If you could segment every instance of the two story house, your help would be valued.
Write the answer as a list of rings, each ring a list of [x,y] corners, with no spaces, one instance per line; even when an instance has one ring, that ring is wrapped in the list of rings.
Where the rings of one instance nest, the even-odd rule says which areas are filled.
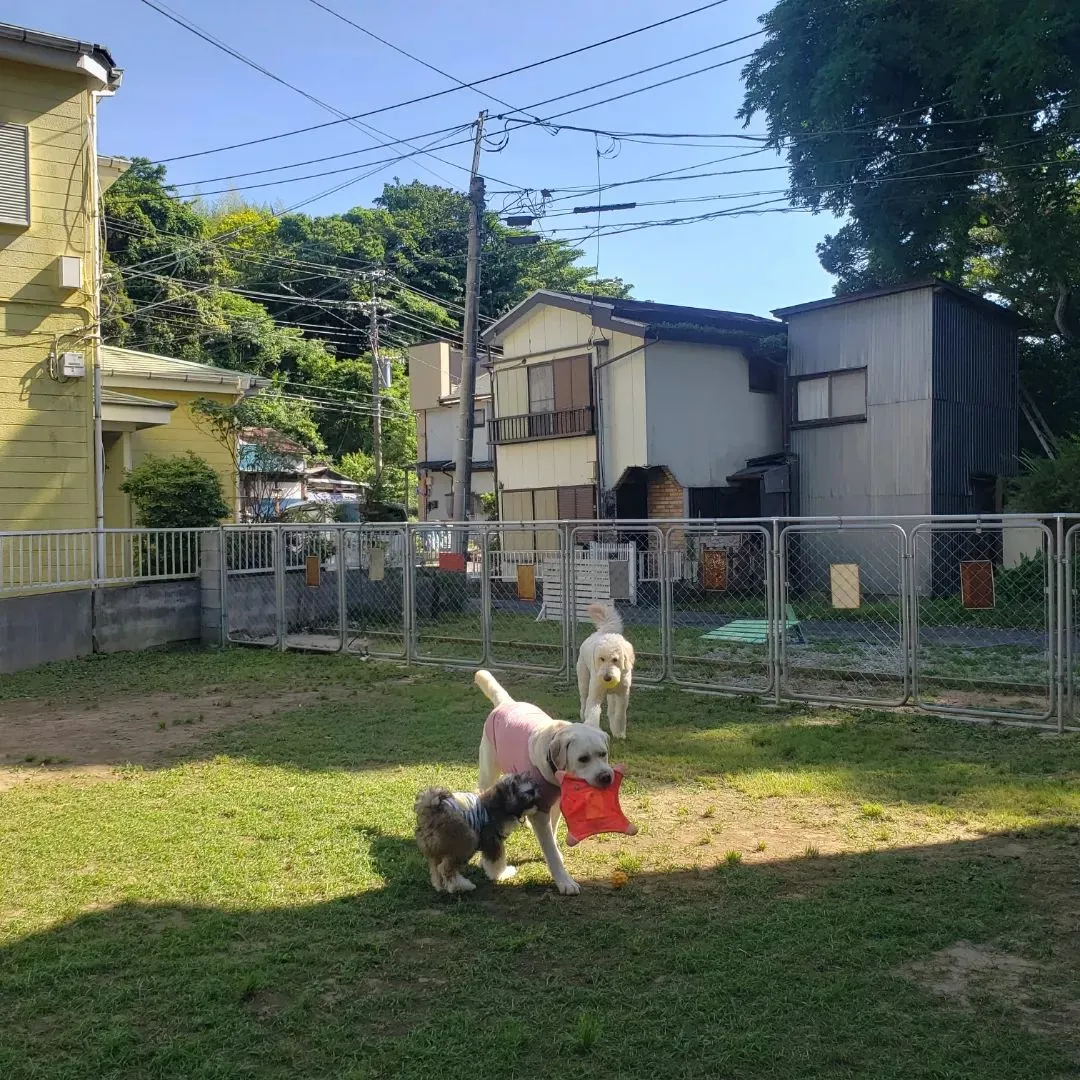
[[[409,352],[410,401],[417,425],[417,476],[419,515],[420,521],[444,521],[452,519],[454,474],[455,470],[460,401],[461,351],[444,341],[433,341],[410,347]],[[469,518],[484,519],[480,496],[494,492],[493,463],[488,447],[488,421],[491,415],[491,379],[486,367],[477,371],[473,420],[473,454]]]
[[[99,195],[126,167],[126,162],[97,158],[96,121],[98,102],[118,90],[122,75],[106,48],[96,45],[0,23],[0,447],[6,467],[0,471],[0,530],[93,527],[95,519],[95,445],[92,385],[98,338],[95,269]]]
[[[782,323],[752,315],[642,301],[538,291],[494,323],[484,334],[485,343],[502,351],[492,362],[494,416],[490,424],[502,521],[611,518],[630,520],[752,515],[787,512],[788,482],[761,482],[768,470],[784,472],[781,396],[783,381]]]

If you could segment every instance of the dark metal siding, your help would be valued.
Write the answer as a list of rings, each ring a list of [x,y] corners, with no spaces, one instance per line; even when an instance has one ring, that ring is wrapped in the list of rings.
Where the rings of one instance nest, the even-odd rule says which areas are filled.
[[[972,473],[998,477],[1016,475],[1018,460],[1018,336],[1015,327],[945,291],[934,296],[933,323],[931,454],[931,509],[934,514],[964,514],[977,512],[975,493],[971,483]]]

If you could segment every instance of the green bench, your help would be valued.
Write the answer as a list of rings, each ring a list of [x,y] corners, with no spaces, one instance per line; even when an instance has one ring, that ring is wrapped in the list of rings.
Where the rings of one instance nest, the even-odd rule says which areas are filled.
[[[769,621],[765,619],[754,619],[745,618],[733,620],[721,627],[712,630],[702,635],[702,640],[741,644],[761,645],[767,643],[769,632]],[[786,631],[788,638],[800,644],[805,644],[806,640],[799,621],[789,603],[785,609],[785,617]]]

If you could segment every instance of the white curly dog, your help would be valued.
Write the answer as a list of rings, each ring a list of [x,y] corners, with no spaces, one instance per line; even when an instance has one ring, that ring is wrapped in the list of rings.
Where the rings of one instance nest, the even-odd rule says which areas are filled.
[[[581,722],[599,728],[603,701],[607,697],[609,726],[613,738],[626,738],[627,710],[635,658],[633,646],[623,635],[622,619],[612,603],[590,604],[586,611],[597,629],[581,644],[576,665],[580,698]]]

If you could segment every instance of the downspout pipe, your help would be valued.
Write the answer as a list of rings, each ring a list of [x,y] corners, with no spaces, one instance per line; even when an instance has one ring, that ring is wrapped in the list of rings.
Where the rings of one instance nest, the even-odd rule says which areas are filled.
[[[92,241],[92,278],[91,289],[93,322],[91,334],[91,345],[93,357],[93,401],[95,469],[95,578],[103,578],[105,571],[105,523],[104,506],[105,468],[103,438],[102,395],[102,357],[101,294],[103,275],[101,232],[103,220],[97,158],[98,133],[97,112],[100,98],[113,95],[111,90],[94,91],[89,95],[91,100],[89,122]]]

